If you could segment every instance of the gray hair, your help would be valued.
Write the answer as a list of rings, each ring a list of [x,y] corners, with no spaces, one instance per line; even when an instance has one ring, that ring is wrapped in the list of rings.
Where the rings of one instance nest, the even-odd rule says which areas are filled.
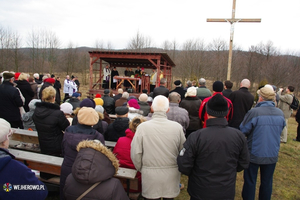
[[[169,103],[168,99],[164,96],[163,95],[159,95],[155,97],[152,103],[152,106],[151,106],[154,112],[164,112],[166,113],[168,111],[169,107]]]
[[[128,99],[129,95],[129,93],[127,92],[123,92],[122,97]]]
[[[160,79],[160,84],[164,84],[168,81],[164,78]]]
[[[192,85],[192,81],[188,80],[186,83],[188,87],[191,87]]]
[[[204,78],[200,78],[198,82],[199,82],[200,85],[205,85],[206,84],[206,80]]]
[[[175,92],[171,92],[169,95],[169,101],[173,103],[179,103],[181,99],[181,97],[179,93]]]

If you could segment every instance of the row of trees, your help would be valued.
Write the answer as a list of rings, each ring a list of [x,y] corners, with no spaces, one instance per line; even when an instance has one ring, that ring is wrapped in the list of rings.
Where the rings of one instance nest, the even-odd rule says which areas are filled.
[[[0,26],[0,71],[6,70],[21,71],[32,73],[44,73],[65,72],[68,74],[81,73],[85,78],[89,67],[89,56],[88,51],[93,50],[113,50],[113,45],[109,42],[105,45],[104,41],[96,41],[94,48],[79,48],[70,43],[67,48],[61,49],[61,43],[56,34],[50,31],[40,30],[33,30],[25,40],[27,48],[21,48],[24,41],[20,37],[18,33],[14,32],[9,29],[5,29]],[[151,37],[138,33],[129,40],[125,51],[139,51],[146,52],[153,51],[166,52],[177,65],[173,70],[173,77],[179,78],[183,81],[190,80],[197,80],[201,77],[213,80],[226,81],[228,54],[228,42],[220,39],[215,39],[208,43],[201,39],[189,40],[180,45],[176,40],[170,41],[166,41],[158,48],[153,48],[153,43]],[[250,79],[252,83],[257,84],[263,81],[279,86],[293,85],[297,87],[300,83],[299,74],[300,76],[300,55],[292,52],[283,54],[280,50],[275,47],[271,41],[249,47],[248,51],[244,51],[237,45],[234,46],[232,65],[232,69],[231,80],[237,84],[244,78]]]

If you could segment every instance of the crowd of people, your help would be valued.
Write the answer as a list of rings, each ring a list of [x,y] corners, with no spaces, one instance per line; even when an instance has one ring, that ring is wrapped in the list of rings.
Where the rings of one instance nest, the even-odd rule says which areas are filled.
[[[26,166],[14,161],[14,156],[9,153],[9,136],[14,133],[11,128],[18,128],[37,131],[41,154],[64,157],[61,169],[60,184],[60,199],[76,199],[84,194],[88,198],[129,199],[119,181],[113,177],[119,166],[138,170],[139,188],[130,192],[140,192],[145,199],[173,199],[179,195],[181,173],[188,176],[188,191],[191,200],[210,199],[235,199],[235,185],[237,172],[244,171],[244,183],[241,197],[246,200],[255,199],[256,181],[259,168],[261,180],[259,194],[259,199],[271,199],[273,176],[278,158],[280,143],[287,143],[287,119],[291,116],[294,86],[288,86],[285,90],[281,88],[276,92],[275,86],[267,84],[257,90],[258,100],[254,103],[254,97],[249,90],[251,84],[248,79],[241,80],[239,90],[232,91],[233,83],[228,80],[224,82],[214,80],[211,90],[207,88],[205,79],[200,77],[198,84],[187,80],[185,89],[180,79],[174,82],[174,91],[166,88],[166,79],[161,77],[159,86],[152,87],[157,78],[155,69],[150,77],[152,91],[143,90],[137,97],[119,88],[116,94],[106,86],[111,82],[114,89],[114,80],[112,75],[117,76],[119,72],[114,68],[112,72],[108,66],[104,70],[104,94],[96,94],[93,99],[83,97],[78,90],[80,85],[77,77],[67,75],[62,87],[59,77],[44,75],[41,82],[37,73],[32,78],[26,73],[3,72],[1,76],[0,97],[0,175],[10,173],[17,168],[27,176],[22,182],[42,184]],[[105,141],[116,141],[116,146],[112,152],[105,147]],[[5,182],[20,181],[20,178],[5,176]],[[41,173],[40,176],[45,179],[53,178],[53,174]],[[47,194],[47,189],[38,194],[43,199]],[[63,86],[64,100],[60,99],[60,91]],[[0,199],[8,198],[6,193],[1,192]],[[300,123],[300,113],[297,112],[296,118]],[[142,74],[144,70],[138,69],[137,74]],[[299,131],[295,141],[300,141]],[[130,69],[126,69],[126,73],[134,72]],[[114,119],[109,117],[115,115]]]

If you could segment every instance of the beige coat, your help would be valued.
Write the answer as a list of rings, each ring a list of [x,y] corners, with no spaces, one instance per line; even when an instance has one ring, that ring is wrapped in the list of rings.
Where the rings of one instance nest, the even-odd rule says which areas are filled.
[[[167,119],[166,113],[160,112],[155,112],[152,117],[152,119],[139,125],[131,144],[131,158],[137,170],[141,172],[142,176],[142,195],[146,198],[158,198],[162,197],[167,198],[173,198],[179,195],[180,191],[179,186],[181,173],[178,170],[177,161],[177,157],[185,142],[185,138],[182,126],[178,123]]]
[[[281,95],[281,92],[279,91],[276,93],[278,94],[280,99],[278,107],[279,108],[283,111],[285,119],[287,119],[291,116],[292,110],[290,107],[290,103],[291,104],[293,100],[293,96],[291,94],[287,94]]]

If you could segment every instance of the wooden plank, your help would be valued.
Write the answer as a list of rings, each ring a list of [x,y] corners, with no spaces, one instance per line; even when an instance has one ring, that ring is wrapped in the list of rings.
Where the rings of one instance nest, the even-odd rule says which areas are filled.
[[[37,131],[30,131],[22,129],[14,129],[16,128],[12,129],[15,131],[13,135],[11,136],[11,140],[27,143],[30,143],[39,144],[38,135]],[[105,146],[114,148],[115,146],[116,142],[110,141],[105,141]]]
[[[25,164],[25,165],[31,169],[32,169],[60,176],[61,167],[63,160],[63,158],[59,157],[46,155],[42,154],[25,151],[13,149],[9,149],[9,152],[15,156],[16,160],[20,161]]]

